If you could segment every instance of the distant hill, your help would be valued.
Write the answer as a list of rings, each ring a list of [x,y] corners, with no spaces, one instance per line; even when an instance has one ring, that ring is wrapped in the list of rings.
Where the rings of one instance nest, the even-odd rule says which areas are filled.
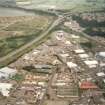
[[[7,6],[16,6],[16,1],[14,0],[0,0],[0,5]]]

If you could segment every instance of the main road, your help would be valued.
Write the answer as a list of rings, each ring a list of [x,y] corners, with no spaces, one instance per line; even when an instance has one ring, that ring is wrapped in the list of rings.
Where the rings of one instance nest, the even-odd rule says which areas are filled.
[[[54,27],[58,25],[62,22],[63,18],[57,18],[47,30],[41,34],[36,38],[34,39],[30,42],[18,49],[10,53],[5,56],[0,58],[0,66],[4,65],[8,64],[8,63],[13,61],[14,60],[18,57],[22,55],[23,54],[25,53],[23,53],[24,51],[24,50],[32,48],[30,47],[33,46],[35,44],[36,44],[41,40],[43,40],[43,38],[47,37],[47,36],[52,29],[54,29]],[[7,64],[5,64],[5,63],[6,63]]]

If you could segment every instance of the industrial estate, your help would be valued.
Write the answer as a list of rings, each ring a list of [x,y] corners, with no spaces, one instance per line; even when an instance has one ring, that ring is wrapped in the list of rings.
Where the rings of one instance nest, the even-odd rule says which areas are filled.
[[[0,0],[0,105],[105,105],[105,0],[43,0]]]

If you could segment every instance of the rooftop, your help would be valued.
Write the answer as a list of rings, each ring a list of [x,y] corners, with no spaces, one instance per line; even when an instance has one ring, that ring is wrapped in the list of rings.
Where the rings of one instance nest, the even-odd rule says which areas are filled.
[[[90,56],[87,54],[79,54],[79,57],[82,58],[88,58]]]
[[[77,67],[77,64],[76,64],[72,62],[67,62],[67,66],[70,68],[74,68]]]
[[[10,74],[11,73],[16,73],[17,71],[17,70],[7,67],[2,68],[0,69],[0,73]]]
[[[86,52],[82,49],[79,49],[75,50],[75,53],[80,54]]]
[[[6,83],[0,83],[0,91],[3,95],[4,96],[9,96],[9,91],[12,87],[12,84]]]
[[[88,81],[84,81],[80,84],[80,88],[83,89],[94,89],[99,88],[93,83]]]
[[[98,63],[98,61],[94,60],[86,60],[88,61],[84,61],[86,65],[97,65]]]
[[[100,72],[96,74],[97,76],[101,77],[105,76],[105,73],[104,72]]]
[[[103,57],[105,57],[105,52],[99,52],[99,55]]]

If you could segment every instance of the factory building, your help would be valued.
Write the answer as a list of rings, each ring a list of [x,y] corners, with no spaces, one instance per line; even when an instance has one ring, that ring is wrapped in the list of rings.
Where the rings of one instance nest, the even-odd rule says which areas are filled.
[[[0,0],[0,5],[5,6],[16,6],[16,0]]]
[[[12,77],[16,75],[17,72],[18,71],[7,67],[3,67],[5,68],[1,68],[0,71],[0,79],[7,79]]]

